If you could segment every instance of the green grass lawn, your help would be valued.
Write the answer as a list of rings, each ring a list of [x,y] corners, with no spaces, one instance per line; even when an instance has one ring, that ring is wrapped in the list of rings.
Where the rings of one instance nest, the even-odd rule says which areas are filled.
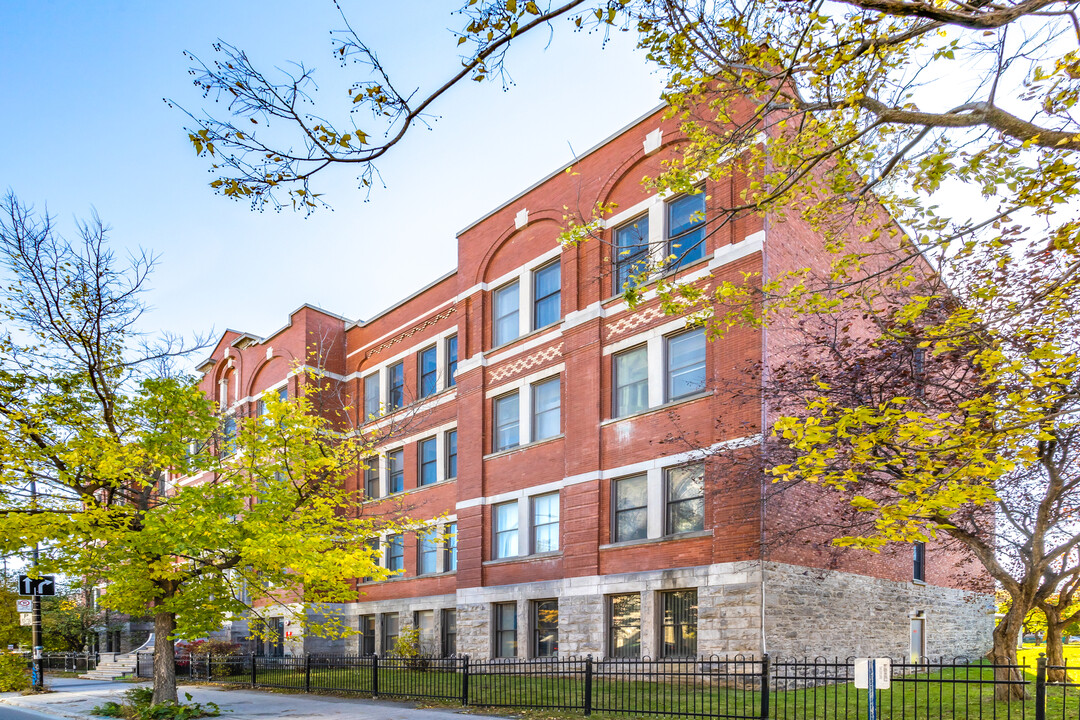
[[[1035,720],[1034,660],[1044,648],[1025,648],[1020,661],[1028,663],[1028,698],[1025,702],[1001,703],[993,699],[992,669],[981,665],[895,677],[889,689],[879,691],[879,718],[890,720]],[[670,683],[647,681],[612,682],[598,674],[592,685],[592,702],[595,714],[617,713],[622,717],[663,717],[670,714],[723,718],[756,718],[761,700],[760,693],[751,689],[700,684],[683,687]],[[508,674],[469,675],[469,705],[521,708],[525,715],[549,718],[580,717],[584,701],[584,684],[580,677],[524,677]],[[867,691],[855,689],[850,683],[836,683],[814,687],[787,687],[770,693],[770,718],[777,720],[867,720]],[[462,675],[444,671],[379,668],[380,696],[419,697],[429,704],[460,705]],[[353,691],[362,696],[371,696],[370,668],[312,668],[310,682],[312,691]],[[1048,687],[1046,720],[1080,720],[1080,688]],[[304,671],[299,669],[259,669],[258,685],[303,691]],[[250,684],[250,673],[236,672],[228,676],[217,673],[213,681]],[[1080,647],[1067,647],[1067,660],[1080,662]]]

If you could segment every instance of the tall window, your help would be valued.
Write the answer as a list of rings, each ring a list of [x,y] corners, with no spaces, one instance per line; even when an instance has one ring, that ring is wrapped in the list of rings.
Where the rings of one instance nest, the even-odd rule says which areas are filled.
[[[451,608],[442,610],[442,656],[447,657],[456,654],[456,609]]]
[[[667,400],[674,400],[703,392],[706,385],[706,342],[703,328],[668,337],[666,354]]]
[[[609,617],[608,640],[608,652],[611,657],[639,657],[641,648],[641,597],[639,593],[610,596],[608,609]]]
[[[509,342],[517,338],[520,332],[519,315],[519,285],[516,281],[494,291],[494,316],[493,339],[494,345],[498,346]]]
[[[613,359],[614,379],[614,417],[622,417],[647,410],[649,406],[647,347],[643,345],[615,355]]]
[[[446,432],[446,458],[445,471],[447,480],[457,476],[457,429]]]
[[[395,653],[399,631],[399,615],[396,613],[383,613],[382,617],[383,623],[383,642],[382,651],[383,655]]]
[[[661,592],[661,656],[665,658],[694,656],[697,651],[697,589]]]
[[[225,418],[222,424],[221,437],[222,435],[219,457],[225,457],[231,455],[235,450],[234,443],[237,431],[236,421],[234,417],[230,415]]]
[[[369,551],[372,562],[376,566],[382,566],[381,547],[380,538],[373,538],[366,541],[365,545]],[[373,577],[366,577],[361,580],[364,582],[368,582],[372,581]]]
[[[612,507],[613,511],[612,526],[612,542],[622,542],[647,538],[647,475],[640,475],[616,480],[612,483]]]
[[[398,493],[404,491],[404,474],[403,449],[398,449],[387,453],[388,478],[387,489],[388,494]]]
[[[403,407],[404,403],[404,363],[400,362],[388,368],[388,397],[387,404],[389,409],[393,410]]]
[[[435,641],[434,610],[423,610],[414,612],[413,621],[419,635],[419,651],[426,655],[434,653],[435,649]]]
[[[558,601],[554,599],[536,601],[532,603],[533,611],[533,651],[535,657],[556,657],[558,650],[558,626],[559,618]]]
[[[456,571],[457,567],[457,522],[447,524],[444,529],[444,571],[449,572]]]
[[[537,441],[556,436],[560,433],[560,407],[561,403],[560,378],[557,377],[532,385],[532,440]]]
[[[705,192],[699,192],[695,194],[682,196],[668,203],[668,242],[667,251],[669,255],[675,255],[675,264],[688,264],[704,257],[705,223]]]
[[[559,549],[559,492],[532,497],[532,551],[536,553],[553,552]]]
[[[433,346],[420,351],[418,359],[419,375],[419,397],[424,398],[437,392],[438,368],[437,348]]]
[[[506,658],[517,657],[517,626],[516,603],[496,603],[493,608],[494,613],[495,637],[495,656],[499,658]]]
[[[519,445],[519,425],[520,421],[519,408],[519,393],[515,392],[495,399],[494,404],[494,412],[495,434],[493,451],[497,452]]]
[[[666,473],[666,534],[672,534],[704,530],[704,467],[702,463],[694,464],[668,469]]]
[[[533,272],[533,330],[545,327],[559,321],[561,317],[561,270],[559,261],[554,261]]]
[[[446,371],[447,377],[445,386],[450,387],[456,385],[456,374],[458,363],[458,337],[455,335],[446,339]]]
[[[418,443],[419,469],[419,485],[422,486],[432,484],[438,481],[437,470],[437,439],[433,437],[422,440]]]
[[[380,374],[376,372],[364,378],[364,419],[365,421],[380,414]]]
[[[364,461],[366,468],[364,472],[365,492],[365,496],[370,499],[378,498],[380,494],[379,460],[377,456],[373,456],[365,459]]]
[[[623,291],[626,284],[645,271],[648,265],[649,249],[649,228],[648,215],[644,215],[615,230],[615,286],[612,294],[618,294]]]
[[[438,550],[437,533],[433,530],[422,532],[417,532],[418,550],[417,574],[432,574],[437,572],[437,554]]]
[[[375,655],[375,637],[376,617],[373,613],[359,616],[359,654],[363,656]]]
[[[916,581],[925,582],[925,569],[926,563],[925,542],[915,542],[913,548],[913,579]]]
[[[518,555],[518,505],[516,501],[505,503],[493,506],[494,543],[493,554],[494,559],[514,557]]]
[[[404,548],[403,537],[401,534],[387,535],[387,569],[393,572],[404,571]]]

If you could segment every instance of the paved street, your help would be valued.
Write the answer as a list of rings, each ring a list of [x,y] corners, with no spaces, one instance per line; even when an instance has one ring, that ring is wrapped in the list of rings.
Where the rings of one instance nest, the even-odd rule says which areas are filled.
[[[263,720],[267,718],[288,718],[295,720],[460,720],[469,710],[445,709],[418,709],[409,703],[294,694],[267,693],[242,690],[225,690],[200,686],[180,687],[181,701],[185,692],[190,693],[194,702],[216,702],[227,720]],[[46,681],[54,692],[36,696],[22,696],[15,694],[0,695],[0,720],[43,720],[43,714],[51,717],[81,719],[91,717],[90,712],[93,707],[106,701],[118,699],[132,684],[62,678],[51,678]]]

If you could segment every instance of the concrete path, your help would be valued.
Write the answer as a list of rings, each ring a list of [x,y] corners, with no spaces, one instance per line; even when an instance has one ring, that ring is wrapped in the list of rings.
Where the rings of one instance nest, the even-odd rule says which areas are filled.
[[[301,694],[291,694],[219,689],[206,686],[179,686],[180,701],[185,702],[184,693],[190,693],[194,702],[216,702],[222,710],[221,720],[265,720],[269,718],[288,718],[292,720],[463,720],[463,715],[470,714],[470,709],[419,709],[410,703],[346,698]],[[110,700],[119,701],[123,692],[135,684],[63,678],[47,678],[47,684],[54,692],[40,695],[24,696],[13,694],[0,694],[0,720],[30,720],[31,713],[35,720],[42,720],[42,717],[82,719],[93,717],[90,713],[93,707]],[[22,712],[5,716],[10,709]]]

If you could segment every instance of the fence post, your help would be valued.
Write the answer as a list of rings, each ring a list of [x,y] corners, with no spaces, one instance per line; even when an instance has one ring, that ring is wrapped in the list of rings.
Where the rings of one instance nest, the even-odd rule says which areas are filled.
[[[372,696],[377,698],[379,690],[378,675],[379,657],[376,653],[372,657]]]
[[[769,681],[770,677],[771,663],[770,655],[765,653],[762,660],[761,683],[761,716],[762,720],[766,720],[769,716],[770,712],[770,685]]]
[[[469,657],[467,654],[463,659],[462,691],[462,696],[461,698],[463,707],[468,705],[469,677]]]
[[[592,691],[593,669],[593,659],[591,654],[586,657],[585,666],[584,706],[584,714],[587,716],[591,715],[592,709]]]
[[[250,655],[251,663],[251,685],[253,688],[257,686],[257,657],[255,651],[251,651]]]
[[[1036,689],[1036,699],[1035,704],[1036,720],[1045,720],[1046,682],[1046,669],[1047,661],[1045,655],[1041,654],[1037,660]]]
[[[136,651],[135,676],[136,678],[141,677],[140,668],[140,654]]]
[[[311,671],[311,658],[310,653],[305,653],[305,678],[304,693],[310,693]]]

